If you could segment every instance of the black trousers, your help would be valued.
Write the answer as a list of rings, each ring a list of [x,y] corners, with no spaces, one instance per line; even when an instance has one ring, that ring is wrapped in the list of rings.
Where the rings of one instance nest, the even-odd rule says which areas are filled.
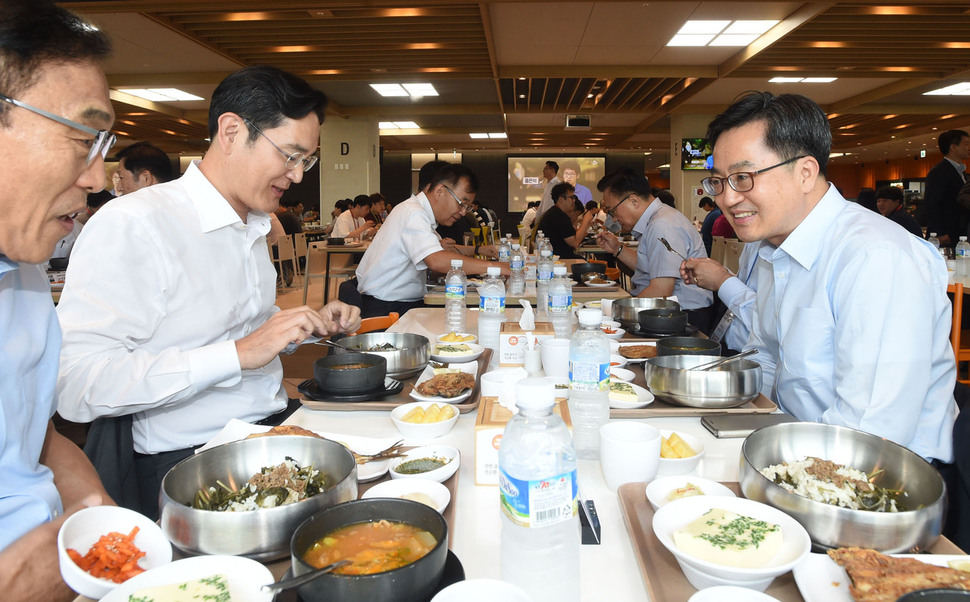
[[[425,306],[424,300],[410,301],[386,301],[366,294],[362,294],[361,317],[365,318],[379,316],[385,316],[392,312],[396,312],[403,316],[408,310]]]

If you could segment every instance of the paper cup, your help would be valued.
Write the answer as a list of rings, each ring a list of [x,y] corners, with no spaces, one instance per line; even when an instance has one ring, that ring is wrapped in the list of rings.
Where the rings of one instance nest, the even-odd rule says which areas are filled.
[[[600,454],[600,462],[605,481],[610,489],[615,491],[622,484],[632,482],[648,482],[656,476],[658,468],[661,442],[661,434],[659,430],[643,422],[625,421],[611,421],[600,428],[601,449]]]
[[[569,377],[569,347],[570,341],[567,339],[552,339],[543,341],[541,344],[540,354],[544,373],[548,376],[552,376]]]

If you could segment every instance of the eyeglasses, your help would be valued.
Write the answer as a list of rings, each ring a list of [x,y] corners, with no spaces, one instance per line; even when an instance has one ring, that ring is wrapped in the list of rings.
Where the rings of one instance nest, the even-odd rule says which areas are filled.
[[[607,211],[607,215],[611,218],[613,218],[618,208],[626,201],[630,198],[637,195],[634,193],[629,195],[628,195],[622,199],[612,208]]]
[[[254,129],[275,148],[286,158],[285,163],[285,169],[291,170],[301,165],[304,172],[309,171],[317,162],[319,157],[315,155],[307,155],[303,153],[288,153],[281,148],[267,136],[250,120],[245,119],[243,120]]]
[[[453,197],[459,205],[461,210],[467,212],[471,210],[473,206],[469,203],[466,203],[459,199],[455,192],[447,186],[443,186]]]
[[[713,176],[702,179],[701,183],[706,193],[712,196],[718,196],[724,192],[724,186],[725,180],[735,192],[746,192],[752,190],[754,186],[754,176],[758,175],[781,166],[786,165],[803,158],[807,157],[807,155],[800,155],[774,165],[752,172],[736,172],[729,175],[725,178],[717,177]]]
[[[90,135],[92,139],[82,141],[90,147],[86,158],[86,162],[89,166],[99,154],[103,160],[116,141],[116,136],[107,130],[98,130],[30,105],[21,101],[0,94],[0,100],[4,101]]]

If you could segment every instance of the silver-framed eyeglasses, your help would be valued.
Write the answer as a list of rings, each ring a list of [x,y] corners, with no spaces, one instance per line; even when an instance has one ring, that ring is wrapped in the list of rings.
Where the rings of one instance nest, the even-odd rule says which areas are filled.
[[[607,215],[611,218],[614,218],[616,212],[620,206],[630,198],[637,195],[635,193],[631,193],[622,199],[613,207],[607,211]]]
[[[725,178],[713,176],[702,179],[701,184],[706,193],[712,196],[717,196],[723,193],[725,189],[724,185],[725,181],[735,192],[746,192],[752,190],[754,185],[755,176],[776,168],[786,165],[803,158],[807,157],[807,155],[801,155],[762,169],[755,171],[751,171],[737,172],[730,174]]]
[[[99,154],[103,160],[116,141],[116,135],[107,130],[98,130],[28,104],[0,93],[0,100],[4,101],[72,128],[92,136],[90,140],[82,141],[90,147],[86,158],[86,162],[89,166]]]
[[[452,189],[447,186],[443,186],[453,197],[459,205],[462,211],[467,212],[472,210],[472,204],[463,202]]]
[[[285,157],[285,167],[288,171],[301,165],[303,173],[309,171],[317,162],[319,157],[315,155],[308,155],[298,152],[292,153],[288,153],[275,143],[252,122],[248,119],[243,120],[254,129],[266,140]]]

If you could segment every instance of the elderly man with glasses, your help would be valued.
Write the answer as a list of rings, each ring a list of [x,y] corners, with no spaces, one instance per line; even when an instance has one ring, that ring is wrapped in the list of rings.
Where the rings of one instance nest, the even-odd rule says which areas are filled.
[[[280,424],[299,404],[285,395],[279,352],[311,336],[355,331],[359,324],[359,309],[336,302],[317,310],[305,306],[281,311],[276,306],[276,275],[265,244],[272,214],[289,185],[302,181],[304,172],[313,166],[327,98],[300,78],[271,67],[251,67],[223,79],[213,94],[209,112],[210,147],[202,160],[191,164],[182,178],[125,195],[125,201],[106,205],[86,226],[75,247],[57,313],[65,333],[58,380],[59,412],[67,419],[80,422],[94,421],[86,447],[110,492],[123,504],[156,518],[160,481],[168,469],[218,433],[231,418],[262,424]]]
[[[846,201],[824,177],[832,141],[829,124],[822,109],[808,97],[754,92],[738,100],[710,123],[707,138],[714,147],[712,174],[702,182],[706,192],[714,198],[743,242],[758,243],[755,269],[756,307],[746,348],[758,348],[764,377],[763,393],[800,420],[853,427],[888,438],[929,459],[951,462],[953,445],[955,363],[949,340],[951,319],[945,262],[932,246],[863,207]],[[687,260],[684,267],[688,278],[695,261]]]
[[[459,164],[444,163],[436,168],[427,184],[418,194],[395,206],[364,255],[356,272],[364,317],[386,315],[391,312],[403,313],[412,308],[423,306],[427,270],[443,274],[449,272],[451,259],[462,259],[465,274],[484,274],[488,266],[500,265],[504,274],[510,273],[508,264],[496,264],[473,256],[483,251],[492,256],[498,256],[494,248],[471,248],[445,243],[435,231],[437,224],[450,225],[471,210],[478,188],[477,176],[468,168]]]
[[[637,247],[627,248],[612,233],[602,230],[596,237],[601,248],[613,254],[619,261],[633,271],[633,294],[642,297],[661,297],[676,296],[682,308],[688,311],[688,321],[705,333],[709,332],[712,320],[712,293],[682,280],[680,270],[681,258],[666,249],[660,239],[665,239],[680,256],[691,258],[706,258],[707,254],[698,231],[681,212],[664,204],[652,195],[649,182],[643,174],[631,169],[625,169],[605,175],[598,184],[598,188],[603,194],[602,206],[609,217],[621,224],[623,231],[631,231],[640,239]]]

